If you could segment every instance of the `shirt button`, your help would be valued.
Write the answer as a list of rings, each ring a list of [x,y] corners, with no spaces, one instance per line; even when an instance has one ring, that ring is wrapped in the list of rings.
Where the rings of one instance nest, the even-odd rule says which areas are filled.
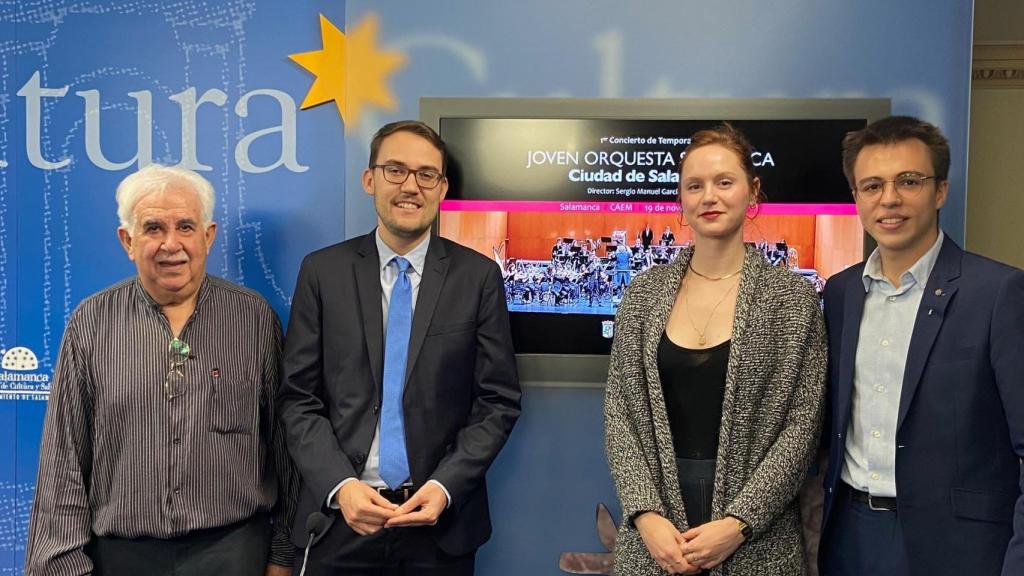
[[[879,478],[879,474],[877,473],[872,473],[871,475],[871,479],[876,480],[880,479]]]
[[[876,387],[876,391],[880,393],[881,393],[885,391],[885,386],[883,385],[879,385]]]
[[[881,346],[886,347],[890,346],[889,345],[889,341],[887,339],[883,339],[881,342]]]
[[[886,299],[890,302],[892,302],[896,301],[896,296],[890,296]]]
[[[174,438],[173,440],[173,444],[176,445],[180,445],[181,441],[180,438]]]
[[[180,489],[176,488],[173,491],[175,495],[180,494]]]
[[[878,430],[873,430],[872,432],[872,436],[875,438],[880,438],[881,434],[882,433]]]

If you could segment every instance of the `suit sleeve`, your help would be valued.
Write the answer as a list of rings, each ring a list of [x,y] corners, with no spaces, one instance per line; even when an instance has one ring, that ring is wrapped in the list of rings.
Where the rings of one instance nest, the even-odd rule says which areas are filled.
[[[990,338],[991,346],[991,363],[1002,402],[1013,448],[1018,457],[1024,458],[1024,271],[1015,270],[1000,289],[995,301]],[[1003,576],[1024,574],[1024,495],[1020,495],[1016,501],[1013,518],[1013,534],[1005,554],[1002,572]]]
[[[617,315],[604,401],[604,436],[605,452],[613,481],[622,508],[623,518],[632,528],[632,520],[638,513],[652,511],[667,517],[667,510],[659,495],[656,482],[645,459],[639,427],[644,426],[648,429],[645,435],[653,436],[649,429],[652,425],[648,418],[640,418],[631,408],[629,389],[633,379],[643,377],[641,352],[643,339],[642,321],[631,302],[631,295],[640,287],[636,281],[626,291]],[[639,385],[646,387],[646,382]]]
[[[442,484],[452,497],[452,507],[458,507],[483,480],[487,470],[505,443],[521,411],[521,396],[502,279],[497,265],[491,265],[483,279],[481,296],[477,316],[476,350],[474,374],[475,395],[468,422],[457,434],[452,451],[443,458],[430,478]]]
[[[335,436],[324,401],[322,295],[320,291],[316,266],[308,255],[301,266],[294,294],[285,342],[281,384],[277,402],[288,448],[304,484],[320,499],[324,499],[342,479],[357,476],[349,459],[340,446]]]
[[[824,412],[819,441],[819,451],[826,455],[830,451],[832,435],[833,412],[835,402],[834,377],[837,372],[837,366],[832,365],[839,357],[838,350],[833,348],[834,340],[829,339],[829,334],[841,334],[843,319],[842,315],[845,297],[838,280],[834,277],[827,283],[823,294],[824,316],[826,340],[829,344],[825,377]],[[819,471],[824,481],[825,474]]]
[[[807,327],[803,341],[796,343],[803,351],[785,423],[777,438],[755,470],[736,499],[727,506],[726,514],[737,516],[748,523],[756,536],[764,532],[796,495],[811,463],[818,444],[822,417],[825,375],[827,359],[824,325],[816,297],[812,292],[801,300],[802,316],[791,321],[801,322]]]
[[[77,336],[77,312],[69,322],[57,360],[44,425],[36,490],[31,515],[24,573],[28,576],[73,576],[91,574],[93,563],[83,550],[91,538],[92,519],[88,496],[92,458],[92,388],[84,355],[79,347],[82,342]]]

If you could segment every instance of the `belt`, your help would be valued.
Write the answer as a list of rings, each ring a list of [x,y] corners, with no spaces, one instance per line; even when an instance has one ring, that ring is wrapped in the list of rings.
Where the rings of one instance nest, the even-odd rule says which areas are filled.
[[[853,501],[865,504],[873,511],[886,511],[897,512],[897,497],[891,497],[874,496],[866,492],[861,491],[847,485],[847,488]]]
[[[408,500],[418,490],[412,485],[403,485],[394,490],[384,487],[374,489],[382,496],[390,502],[397,504],[402,504]]]

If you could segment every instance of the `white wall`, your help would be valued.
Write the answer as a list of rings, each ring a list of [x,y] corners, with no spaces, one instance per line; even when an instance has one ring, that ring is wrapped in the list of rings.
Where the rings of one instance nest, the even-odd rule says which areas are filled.
[[[1024,269],[1024,226],[1021,219],[1024,214],[1024,89],[976,89],[972,90],[966,236],[968,249]]]
[[[1019,0],[977,0],[975,7],[974,79],[972,83],[969,141],[969,166],[966,215],[966,248],[1024,269],[1024,226],[1021,221],[1024,210],[1024,3]]]

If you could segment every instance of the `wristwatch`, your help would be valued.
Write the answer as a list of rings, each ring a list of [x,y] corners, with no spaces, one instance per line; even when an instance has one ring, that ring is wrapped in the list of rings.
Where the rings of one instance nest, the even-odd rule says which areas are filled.
[[[752,539],[753,535],[753,531],[749,524],[737,516],[729,515],[737,524],[737,527],[740,533],[744,538],[745,541]]]

